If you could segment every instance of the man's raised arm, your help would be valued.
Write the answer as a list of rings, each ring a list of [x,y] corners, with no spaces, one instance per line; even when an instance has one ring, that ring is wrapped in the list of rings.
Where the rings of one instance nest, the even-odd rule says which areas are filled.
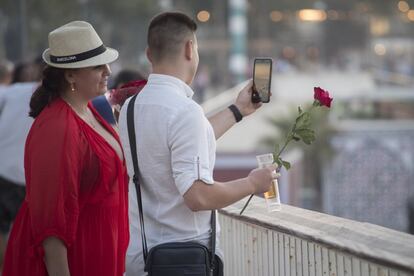
[[[208,118],[214,130],[215,136],[217,140],[229,129],[237,122],[239,122],[242,118],[251,114],[257,110],[262,104],[260,103],[252,103],[251,99],[253,82],[251,79],[249,82],[239,93],[235,103],[221,111],[213,115]]]

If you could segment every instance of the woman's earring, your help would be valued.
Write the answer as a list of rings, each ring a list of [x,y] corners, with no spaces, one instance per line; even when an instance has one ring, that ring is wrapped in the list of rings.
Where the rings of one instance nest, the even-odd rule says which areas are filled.
[[[71,87],[71,91],[74,92],[75,92],[74,83],[70,83]]]

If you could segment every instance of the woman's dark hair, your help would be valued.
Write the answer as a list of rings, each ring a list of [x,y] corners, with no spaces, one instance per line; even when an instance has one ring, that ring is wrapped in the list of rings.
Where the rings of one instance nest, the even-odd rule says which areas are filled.
[[[46,66],[43,71],[43,77],[41,85],[36,89],[31,98],[30,103],[30,109],[29,116],[36,118],[46,106],[59,97],[61,92],[65,90],[69,84],[67,82],[65,78],[65,69],[56,68],[54,67]]]

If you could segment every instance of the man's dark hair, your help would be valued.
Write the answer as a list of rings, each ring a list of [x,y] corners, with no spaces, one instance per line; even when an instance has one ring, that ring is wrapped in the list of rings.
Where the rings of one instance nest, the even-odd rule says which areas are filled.
[[[197,25],[193,19],[182,13],[178,12],[166,12],[155,16],[151,21],[148,30],[147,40],[153,61],[157,62],[167,57],[174,57],[180,50],[187,37],[193,34],[197,29]]]

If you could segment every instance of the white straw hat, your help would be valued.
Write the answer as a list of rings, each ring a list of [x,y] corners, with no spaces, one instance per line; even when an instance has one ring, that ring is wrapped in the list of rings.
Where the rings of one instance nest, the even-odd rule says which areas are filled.
[[[118,58],[118,52],[114,49],[105,46],[91,24],[83,21],[73,21],[56,29],[49,33],[49,48],[44,51],[42,56],[44,61],[50,66],[60,68],[81,68],[106,64],[113,62]]]

